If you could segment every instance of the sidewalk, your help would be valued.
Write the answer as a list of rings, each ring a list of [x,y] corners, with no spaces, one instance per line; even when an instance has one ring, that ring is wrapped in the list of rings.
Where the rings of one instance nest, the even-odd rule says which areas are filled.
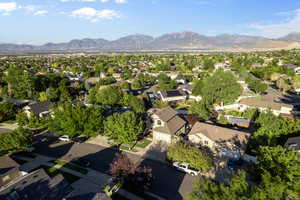
[[[28,172],[33,170],[41,166],[42,165],[59,169],[61,171],[71,174],[80,178],[79,180],[72,184],[72,186],[75,190],[75,192],[71,195],[82,193],[87,193],[101,191],[106,184],[108,183],[111,178],[111,176],[102,173],[89,168],[84,168],[88,170],[88,174],[83,174],[79,172],[73,170],[50,162],[48,161],[55,160],[57,159],[53,158],[39,155],[35,158],[31,158],[19,156],[16,156],[16,158],[27,161],[29,162],[21,166],[20,170]],[[117,192],[121,195],[131,200],[144,200],[144,199],[133,194],[123,189],[121,189]]]

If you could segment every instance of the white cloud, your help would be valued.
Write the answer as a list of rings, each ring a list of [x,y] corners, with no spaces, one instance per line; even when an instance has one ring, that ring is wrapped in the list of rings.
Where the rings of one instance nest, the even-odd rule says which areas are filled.
[[[125,3],[127,3],[127,0],[115,0],[115,2],[120,4]]]
[[[266,24],[258,23],[250,24],[249,27],[253,29],[255,29],[261,32],[261,35],[266,36],[264,37],[277,38],[283,36],[292,32],[300,32],[300,9],[298,9],[291,12],[290,11],[290,16],[286,18],[285,19],[283,22],[279,23],[270,23]],[[286,12],[284,13],[287,15],[288,15]]]
[[[0,12],[3,12],[7,14],[10,12],[11,12],[17,9],[18,7],[17,8],[17,3],[15,2],[2,2],[4,3],[0,3]]]
[[[36,16],[42,16],[47,14],[49,12],[46,10],[40,10],[36,12],[33,14]]]
[[[105,3],[109,1],[110,0],[99,0],[103,3]]]
[[[85,8],[78,9],[71,12],[71,16],[77,18],[81,18],[86,19],[92,22],[95,22],[99,20],[100,19],[109,19],[120,18],[121,16],[117,11],[108,9],[98,10],[88,7],[83,7]]]

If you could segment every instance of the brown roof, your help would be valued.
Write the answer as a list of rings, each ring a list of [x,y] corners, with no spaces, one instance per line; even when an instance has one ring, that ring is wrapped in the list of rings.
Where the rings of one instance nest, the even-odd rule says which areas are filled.
[[[168,121],[172,118],[177,115],[177,112],[173,109],[171,107],[167,107],[165,108],[164,108],[155,112],[154,114],[158,116],[162,121],[166,122]]]
[[[154,129],[156,131],[165,133],[170,134],[172,135],[177,133],[186,123],[183,119],[178,116],[176,111],[170,107],[167,107],[154,113],[155,114],[163,121],[165,122],[165,126],[163,127],[158,127]]]
[[[189,134],[190,135],[196,135],[200,133],[204,135],[213,141],[218,142],[222,142],[227,141],[239,139],[237,140],[242,144],[246,144],[249,136],[249,134],[240,131],[222,127],[211,124],[210,124],[198,122],[192,127],[192,129]]]
[[[293,106],[288,104],[274,102],[272,101],[261,100],[256,98],[245,98],[247,99],[242,99],[240,102],[240,104],[244,104],[251,107],[252,107],[269,108],[275,110],[280,110],[281,108],[282,107],[293,108]]]
[[[17,167],[19,167],[18,163],[17,163],[8,156],[1,156],[0,159],[0,176]]]

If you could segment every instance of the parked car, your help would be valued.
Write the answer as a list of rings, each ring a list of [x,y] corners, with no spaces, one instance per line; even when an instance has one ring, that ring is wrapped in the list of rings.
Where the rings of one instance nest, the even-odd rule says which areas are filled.
[[[189,174],[193,176],[195,176],[199,175],[200,171],[196,169],[191,168],[188,163],[184,162],[174,162],[173,165],[175,167],[180,171],[182,171]]]
[[[88,138],[87,136],[78,136],[80,137],[73,138],[72,141],[74,141],[76,143],[81,143],[85,142]]]
[[[70,139],[68,135],[62,135],[64,136],[60,136],[59,139],[61,141],[65,141],[66,142],[70,141]]]
[[[78,158],[73,161],[71,162],[75,162],[74,163],[84,167],[90,167],[91,164],[90,163],[88,160],[82,158]]]

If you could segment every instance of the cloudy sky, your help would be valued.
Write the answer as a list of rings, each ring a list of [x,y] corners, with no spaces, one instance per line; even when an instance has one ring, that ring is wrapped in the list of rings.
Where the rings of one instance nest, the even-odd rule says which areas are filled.
[[[226,33],[233,34],[239,34],[258,35],[273,38],[279,37],[291,32],[300,32],[300,0],[0,0],[0,42],[18,43],[41,44],[47,42],[62,42],[77,38],[103,38],[111,40],[127,35],[136,33],[157,36],[166,33],[183,31],[188,30],[208,35],[214,35]]]

